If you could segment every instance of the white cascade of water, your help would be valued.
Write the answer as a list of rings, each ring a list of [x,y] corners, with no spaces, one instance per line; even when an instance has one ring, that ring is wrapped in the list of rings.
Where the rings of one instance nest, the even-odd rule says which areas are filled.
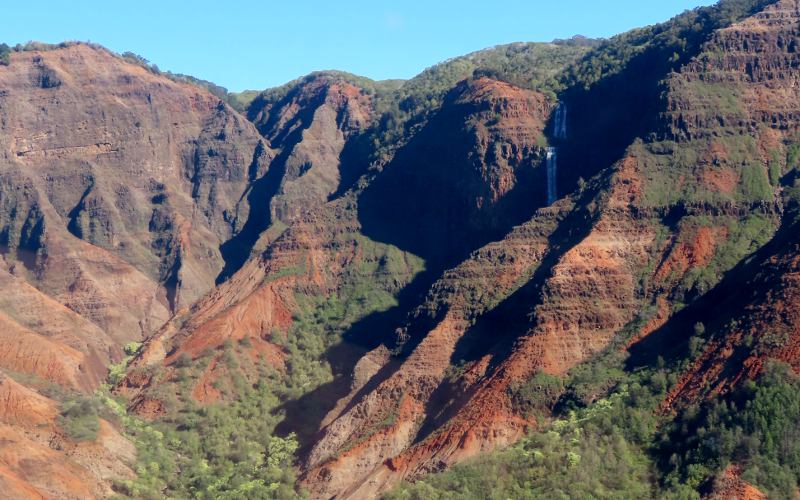
[[[557,170],[557,148],[553,147],[547,147],[546,165],[547,185],[547,204],[552,205],[557,199],[557,186],[556,182]]]
[[[555,110],[554,137],[557,139],[563,140],[567,138],[567,107],[565,103],[561,102],[557,105]]]

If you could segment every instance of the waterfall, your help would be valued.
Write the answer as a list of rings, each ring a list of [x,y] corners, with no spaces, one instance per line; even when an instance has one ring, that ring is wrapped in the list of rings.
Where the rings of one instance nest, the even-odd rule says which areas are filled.
[[[550,205],[554,203],[557,199],[557,186],[556,182],[557,170],[557,148],[553,147],[548,147],[547,150],[546,162],[547,186],[547,204]]]
[[[557,106],[555,110],[554,137],[557,139],[563,140],[567,138],[567,108],[566,103],[560,102]]]
[[[547,204],[552,205],[557,199],[557,155],[558,151],[556,147],[548,147],[546,158],[547,192]],[[563,140],[567,139],[567,107],[565,103],[559,102],[554,111],[554,120],[553,137],[557,140]]]

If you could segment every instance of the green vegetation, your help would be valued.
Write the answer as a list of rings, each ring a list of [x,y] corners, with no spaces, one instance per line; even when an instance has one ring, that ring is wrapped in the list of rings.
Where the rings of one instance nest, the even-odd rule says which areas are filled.
[[[182,83],[187,83],[205,89],[220,99],[227,102],[229,98],[229,94],[227,89],[212,82],[188,75],[166,71],[162,72],[156,64],[152,63],[144,57],[131,51],[127,51],[117,55],[127,62],[140,66],[150,72],[158,75],[162,75],[174,81]]]
[[[0,65],[10,65],[10,52],[39,51],[54,50],[80,44],[84,44],[96,48],[101,48],[98,44],[71,41],[67,41],[56,44],[48,44],[40,42],[32,41],[25,44],[18,44],[13,47],[11,47],[4,43],[0,43]]]
[[[474,77],[487,76],[528,89],[537,90],[548,94],[553,98],[563,87],[558,78],[564,69],[588,53],[598,41],[583,39],[575,39],[550,43],[519,43],[495,47],[450,60],[427,69],[388,95],[380,96],[376,103],[376,109],[379,119],[369,133],[375,160],[385,156],[425,124],[430,117],[441,105],[447,93],[460,81]]]
[[[119,362],[109,366],[108,382],[112,385],[115,385],[123,379],[129,364],[140,349],[142,344],[137,342],[129,342],[122,348],[126,356]]]
[[[682,219],[679,226],[680,235],[678,242],[692,244],[689,240],[699,240],[700,244],[715,244],[708,263],[693,268],[681,278],[681,283],[672,299],[681,302],[688,302],[693,298],[708,291],[716,285],[728,271],[732,269],[743,259],[763,246],[774,236],[779,224],[777,216],[754,213],[748,213],[742,217],[728,216],[687,216]],[[696,233],[702,228],[712,228],[723,233],[718,242],[707,242]]]
[[[697,406],[686,407],[676,418],[656,411],[669,387],[675,384],[675,374],[686,361],[671,369],[662,366],[632,374],[623,372],[609,362],[617,356],[607,353],[577,370],[564,381],[568,389],[561,401],[561,416],[552,421],[542,418],[539,430],[515,446],[455,467],[446,472],[429,476],[413,484],[404,483],[385,497],[391,499],[518,498],[639,498],[700,499],[699,489],[733,463],[743,468],[743,478],[774,498],[794,498],[800,478],[800,381],[788,366],[773,362],[757,381],[748,383],[728,397]],[[586,406],[580,398],[570,400],[570,387],[577,385],[587,370],[592,373],[594,387],[602,386],[604,380],[614,380],[613,385],[605,395]],[[695,326],[696,336],[702,336],[705,327]]]
[[[563,499],[580,498],[623,498],[638,499],[651,497],[651,472],[648,458],[635,443],[639,436],[626,434],[638,425],[645,434],[649,433],[654,422],[628,406],[631,396],[619,392],[614,396],[597,403],[592,410],[575,413],[568,418],[557,422],[512,448],[455,468],[443,474],[432,475],[412,485],[406,484],[386,496],[390,499],[438,499],[483,498],[500,499],[513,498],[528,499],[543,498]],[[632,417],[636,419],[630,429],[622,429],[617,422]]]
[[[249,107],[251,117],[260,110],[273,105],[286,98],[299,85],[306,84],[320,77],[343,81],[359,87],[372,96],[377,118],[365,135],[372,161],[384,159],[426,123],[430,117],[441,105],[447,93],[460,81],[474,77],[487,76],[525,88],[538,90],[553,96],[561,87],[558,77],[564,68],[586,54],[598,41],[577,38],[549,43],[518,43],[491,48],[446,61],[425,70],[419,75],[405,82],[397,80],[377,81],[343,72],[333,71],[317,72],[275,88],[266,90],[253,100]]]
[[[99,416],[102,406],[98,400],[94,398],[89,398],[82,396],[74,396],[69,398],[63,403],[61,413],[58,420],[59,425],[70,439],[77,442],[88,441],[92,441],[96,439],[100,424],[99,421]]]
[[[747,164],[742,166],[741,170],[742,188],[742,194],[745,199],[758,199],[767,200],[771,198],[773,193],[770,184],[768,173],[762,165],[755,165]]]
[[[563,383],[571,396],[566,396],[558,403],[562,408],[564,416],[549,422],[542,417],[540,430],[509,449],[491,454],[443,473],[432,475],[414,484],[404,484],[386,496],[392,499],[519,498],[626,498],[635,499],[652,497],[654,482],[653,461],[647,451],[657,431],[658,420],[653,410],[664,396],[667,385],[667,372],[663,369],[628,376],[613,365],[612,360],[621,361],[620,356],[609,353],[579,369]],[[590,394],[583,385],[587,374],[594,378],[593,385],[600,387],[605,380],[614,379],[614,385],[607,393],[587,406],[577,394]],[[553,385],[552,379],[538,374],[531,383]],[[540,397],[533,391],[534,401]]]
[[[668,22],[629,31],[606,40],[577,64],[570,67],[563,83],[564,87],[581,86],[588,88],[602,80],[619,73],[636,57],[647,53],[660,56],[650,61],[668,68],[681,61],[687,55],[691,55],[692,51],[687,49],[698,47],[705,42],[708,34],[717,29],[726,27],[775,2],[777,0],[726,0],[709,7],[698,8],[677,16]]]
[[[787,171],[800,167],[800,141],[790,144],[787,148],[787,162],[786,160]]]
[[[246,90],[241,92],[229,92],[227,96],[227,103],[236,110],[243,113],[245,112],[252,102],[260,93],[259,91],[250,90]]]
[[[712,145],[710,140],[702,139],[681,142],[663,141],[652,143],[636,142],[629,151],[637,157],[646,180],[642,204],[649,207],[674,205],[679,203],[746,204],[772,200],[774,196],[770,176],[778,173],[772,173],[756,160],[761,157],[754,136],[725,136],[713,138],[714,146],[725,152],[719,165],[708,165],[703,163],[711,156]],[[778,162],[772,169],[782,170],[782,165]],[[709,178],[719,180],[712,182]]]
[[[394,293],[422,269],[422,261],[391,246],[374,242],[358,234],[343,234],[338,238],[345,244],[355,243],[359,250],[359,260],[344,274],[342,289],[328,297],[295,293],[297,307],[290,330],[272,332],[270,341],[281,346],[287,355],[285,371],[278,371],[265,361],[251,362],[254,340],[227,342],[215,350],[208,350],[200,360],[181,355],[174,364],[175,375],[168,379],[162,369],[149,368],[158,388],[147,394],[164,402],[168,409],[168,416],[153,423],[125,415],[123,407],[109,398],[104,399],[107,405],[118,410],[123,426],[139,449],[136,480],[119,481],[115,490],[123,496],[134,498],[296,498],[303,493],[297,490],[293,467],[299,440],[293,435],[279,435],[276,429],[287,417],[286,406],[335,379],[327,351],[342,342],[342,334],[354,323],[370,313],[386,310],[396,304]],[[221,402],[204,405],[197,403],[191,395],[196,382],[215,363],[213,388],[221,393]],[[305,422],[316,422],[325,411],[324,405],[304,407],[293,426],[301,432],[312,432],[304,428]],[[277,275],[295,275],[299,269],[278,270]],[[125,352],[136,353],[140,346],[129,345]]]
[[[786,365],[771,363],[757,382],[748,382],[729,397],[700,408],[692,407],[686,409],[663,429],[656,449],[666,475],[661,482],[666,488],[680,491],[696,489],[703,481],[733,462],[743,468],[743,479],[757,486],[772,498],[794,498],[800,481],[800,397],[800,381]]]
[[[517,411],[527,416],[545,415],[553,409],[564,392],[564,380],[559,377],[552,376],[542,372],[539,372],[524,383],[512,386],[510,390],[511,401]]]
[[[0,65],[10,65],[10,55],[11,49],[7,44],[3,43],[0,46]]]
[[[280,401],[271,387],[279,380],[273,375],[265,377],[253,386],[243,383],[238,387],[240,391],[235,400],[228,403],[205,406],[188,405],[167,420],[133,429],[134,439],[140,451],[137,480],[119,483],[118,489],[120,493],[136,498],[218,498],[292,498],[297,495],[292,466],[297,445],[296,440],[291,436],[284,438],[273,435],[275,427],[282,417],[274,412]]]

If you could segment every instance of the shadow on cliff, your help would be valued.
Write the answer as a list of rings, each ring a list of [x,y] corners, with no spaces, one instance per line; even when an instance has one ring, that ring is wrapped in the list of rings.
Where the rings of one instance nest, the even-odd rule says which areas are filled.
[[[294,432],[300,446],[299,455],[304,456],[310,451],[322,422],[325,417],[336,405],[338,401],[349,393],[353,378],[353,368],[360,358],[367,353],[367,348],[348,342],[344,341],[326,350],[324,357],[330,363],[334,377],[332,381],[322,385],[297,399],[288,401],[279,407],[276,411],[285,415],[284,419],[275,427],[275,433],[280,436],[286,436]]]
[[[568,110],[568,138],[553,142],[558,146],[558,184],[565,192],[574,192],[580,178],[591,178],[620,160],[629,146],[638,138],[653,138],[665,133],[660,113],[666,110],[664,79],[672,72],[689,62],[701,49],[719,25],[703,13],[697,13],[701,29],[696,31],[694,23],[680,25],[676,33],[652,43],[650,47],[631,59],[621,70],[587,87],[579,83],[568,88],[560,97]],[[564,219],[550,238],[548,252],[530,280],[496,307],[479,318],[458,342],[451,360],[452,367],[480,359],[489,352],[492,356],[486,373],[491,373],[512,353],[517,340],[535,325],[534,307],[540,303],[543,288],[555,265],[563,254],[587,236],[598,213],[590,213],[585,206],[599,193],[595,192],[577,201],[575,210]],[[456,412],[467,399],[455,385],[445,381],[434,391],[426,405],[426,418],[415,440],[420,442]],[[675,49],[677,39],[686,42],[686,48],[678,54]],[[551,119],[548,129],[552,131],[555,124]],[[594,57],[591,53],[584,62]]]
[[[424,258],[427,268],[401,289],[396,298],[397,305],[387,310],[371,314],[354,323],[343,335],[344,342],[328,350],[323,357],[332,364],[335,380],[280,408],[287,415],[277,428],[279,434],[297,433],[301,447],[301,456],[305,455],[319,436],[318,431],[324,417],[352,388],[354,368],[360,357],[347,354],[359,349],[364,353],[381,345],[398,352],[355,395],[342,411],[348,410],[393,374],[402,365],[402,360],[441,319],[446,311],[437,311],[434,315],[420,314],[408,322],[409,314],[424,301],[426,293],[447,269],[457,264],[477,248],[493,240],[502,238],[513,226],[530,218],[537,207],[544,204],[545,193],[533,192],[532,186],[544,186],[543,169],[521,168],[519,187],[497,206],[503,217],[496,214],[490,228],[475,229],[463,215],[471,212],[463,197],[453,186],[462,180],[441,178],[433,184],[422,178],[427,168],[437,159],[452,165],[454,153],[465,159],[474,144],[462,140],[462,131],[442,125],[445,118],[439,117],[406,147],[401,149],[393,162],[376,178],[359,199],[359,218],[365,235],[378,241],[387,242]],[[348,190],[364,172],[365,143],[355,140],[348,143],[342,153],[342,177],[338,193]],[[443,139],[438,132],[443,128],[450,137],[449,143],[462,150],[456,153],[449,149],[432,161],[424,152],[431,151],[433,142]],[[412,164],[416,179],[404,178],[406,169],[397,164]],[[417,168],[417,159],[423,159],[422,168]],[[397,330],[405,325],[401,336]],[[413,192],[414,199],[407,198]]]
[[[428,269],[441,271],[462,262],[473,251],[489,242],[502,238],[512,227],[528,220],[535,210],[546,203],[543,156],[527,155],[514,171],[513,189],[495,202],[490,201],[493,194],[489,181],[482,177],[495,159],[478,157],[480,139],[470,123],[479,122],[484,118],[486,102],[453,102],[468,83],[462,82],[445,97],[445,103],[423,128],[406,144],[373,180],[360,196],[358,215],[364,234],[375,240],[391,244],[424,258]],[[506,142],[501,138],[495,142],[506,146]]]
[[[303,133],[310,125],[318,105],[313,104],[303,108],[281,129],[272,135],[272,144],[278,147],[280,152],[269,164],[265,173],[259,177],[260,165],[260,158],[264,153],[264,145],[260,143],[256,149],[253,161],[249,169],[250,186],[245,196],[249,210],[247,219],[239,232],[219,247],[224,261],[224,266],[216,280],[217,285],[228,279],[240,269],[250,257],[254,246],[263,232],[272,224],[271,203],[273,197],[279,193],[286,175],[286,163],[295,147],[302,141]],[[269,121],[258,129],[263,135],[269,126],[274,126],[273,121]],[[288,102],[294,96],[290,94],[280,102]]]
[[[475,202],[486,186],[472,173],[476,140],[464,126],[465,120],[477,111],[464,104],[452,104],[462,82],[445,97],[443,106],[394,158],[364,191],[359,201],[359,218],[365,234],[374,240],[389,243],[424,258],[430,269],[444,269],[456,265],[476,249],[503,236],[513,227],[526,221],[535,210],[546,204],[544,168],[518,168],[518,173],[537,172],[519,181],[502,206],[476,207]],[[623,157],[627,148],[638,138],[645,139],[666,133],[661,113],[667,110],[664,80],[697,55],[723,21],[706,9],[680,16],[669,23],[617,40],[612,40],[593,50],[561,78],[566,86],[559,99],[567,106],[567,138],[553,142],[558,148],[557,184],[561,195],[575,191],[580,178],[590,179]],[[608,67],[608,60],[619,60],[625,52],[636,53],[618,67]],[[587,86],[593,74],[601,71],[607,75]],[[552,132],[554,125],[552,118],[547,129]]]
[[[548,238],[548,250],[530,279],[521,287],[476,320],[475,324],[466,331],[457,342],[450,360],[450,366],[460,366],[477,360],[490,353],[492,357],[485,373],[490,374],[512,353],[516,341],[534,326],[535,320],[531,315],[535,306],[541,303],[542,291],[555,266],[563,255],[587,237],[600,214],[599,210],[590,210],[591,203],[603,188],[595,190],[588,190],[580,196],[571,212],[567,214]],[[468,399],[468,394],[461,392],[457,384],[446,381],[437,387],[426,404],[425,419],[414,441],[421,442],[456,413]],[[602,181],[602,186],[607,187],[608,179]]]
[[[679,16],[668,23],[624,35],[621,41],[610,40],[591,52],[572,68],[566,79],[568,87],[559,97],[568,106],[568,138],[559,145],[558,185],[570,192],[574,189],[579,178],[588,179],[620,158],[636,138],[662,137],[667,134],[661,113],[667,110],[664,81],[672,73],[688,63],[699,54],[716,29],[727,25],[725,21],[711,11],[718,7],[711,7]],[[618,70],[608,63],[627,51],[644,46]],[[609,74],[588,86],[583,83],[594,71]]]
[[[278,435],[296,434],[301,448],[299,456],[305,456],[319,436],[320,427],[324,418],[336,405],[338,401],[349,394],[353,385],[355,365],[367,352],[381,345],[396,346],[395,329],[402,324],[408,313],[422,301],[423,295],[437,278],[437,274],[423,271],[398,293],[397,305],[385,311],[372,313],[359,320],[344,332],[342,342],[331,347],[324,353],[323,358],[330,363],[334,379],[294,401],[288,401],[277,410],[285,413],[285,417],[276,428]],[[347,411],[355,403],[389,377],[401,364],[394,359],[376,373],[343,410]]]

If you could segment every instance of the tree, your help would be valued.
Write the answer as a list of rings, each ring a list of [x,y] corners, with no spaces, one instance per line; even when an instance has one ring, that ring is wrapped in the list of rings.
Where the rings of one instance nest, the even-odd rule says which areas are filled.
[[[3,43],[0,46],[0,65],[6,65],[6,66],[10,64],[10,57],[11,49],[7,44]]]

